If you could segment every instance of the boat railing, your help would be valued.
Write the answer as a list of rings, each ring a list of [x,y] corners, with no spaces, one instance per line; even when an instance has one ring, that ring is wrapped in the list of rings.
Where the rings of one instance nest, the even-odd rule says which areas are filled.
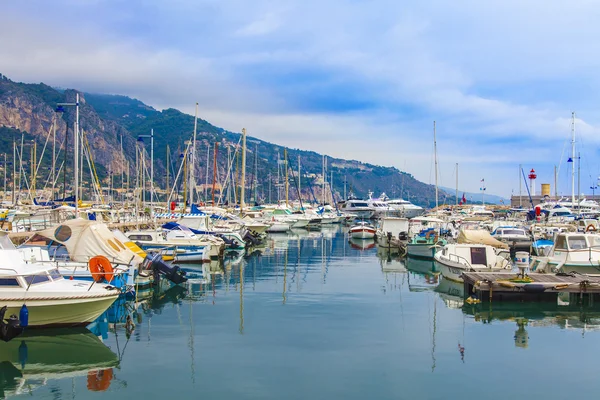
[[[457,263],[466,265],[467,266],[470,268],[472,268],[471,263],[465,258],[461,256],[455,254],[449,253],[448,255],[448,259],[451,261],[457,262]],[[462,259],[465,262],[461,262]]]

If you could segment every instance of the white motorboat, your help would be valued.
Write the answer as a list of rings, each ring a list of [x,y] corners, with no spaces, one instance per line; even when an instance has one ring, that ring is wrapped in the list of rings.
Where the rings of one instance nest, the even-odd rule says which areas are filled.
[[[349,232],[351,238],[358,239],[373,239],[376,234],[376,228],[372,225],[366,222],[362,221],[356,223],[350,227]]]
[[[21,252],[13,246],[6,232],[0,232],[0,262],[2,266],[0,270],[0,305],[8,307],[5,315],[19,315],[21,308],[25,305],[28,311],[28,327],[84,326],[95,320],[99,316],[113,303],[120,293],[114,286],[100,283],[64,279],[56,267],[50,263],[24,261]]]
[[[514,246],[518,250],[529,251],[532,244],[532,236],[523,228],[512,226],[500,226],[491,233],[492,237],[493,237],[509,245],[510,246]]]
[[[440,267],[440,270],[444,278],[457,282],[463,282],[462,272],[490,272],[511,269],[512,265],[508,259],[496,253],[495,248],[489,245],[475,244],[448,244],[434,254],[434,259]]]
[[[405,248],[408,239],[409,223],[408,219],[399,217],[384,217],[380,219],[379,226],[376,233],[377,243],[379,247],[387,248],[392,247]]]
[[[600,274],[600,235],[595,234],[573,233],[558,233],[554,241],[554,244],[549,252],[548,256],[532,257],[531,265],[531,269],[537,272],[576,272],[581,274],[596,275]]]
[[[458,243],[447,244],[435,253],[434,260],[438,263],[441,272],[444,278],[458,282],[463,282],[462,273],[475,271],[484,272],[492,272],[512,268],[507,245],[491,237],[488,231],[482,230],[461,230],[458,237]]]
[[[169,250],[177,262],[208,262],[211,260],[217,260],[223,257],[224,249],[225,245],[223,240],[214,236],[206,235],[197,236],[185,226],[179,225],[179,229],[167,231],[160,230],[130,231],[125,234],[132,241],[145,250],[157,250],[169,254]]]
[[[341,205],[340,210],[345,213],[350,213],[355,214],[357,218],[364,219],[369,219],[373,217],[375,212],[374,208],[369,205],[368,202],[363,200],[349,199]]]
[[[424,213],[424,209],[423,208],[412,203],[406,200],[399,198],[401,199],[396,199],[388,200],[384,203],[396,210],[401,217],[410,218],[418,217]]]

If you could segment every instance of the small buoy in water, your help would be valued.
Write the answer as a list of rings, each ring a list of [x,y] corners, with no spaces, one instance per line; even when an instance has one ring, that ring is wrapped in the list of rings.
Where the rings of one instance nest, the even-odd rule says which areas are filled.
[[[20,310],[19,317],[21,327],[27,327],[28,325],[28,316],[29,318],[28,309],[27,307],[24,303]]]

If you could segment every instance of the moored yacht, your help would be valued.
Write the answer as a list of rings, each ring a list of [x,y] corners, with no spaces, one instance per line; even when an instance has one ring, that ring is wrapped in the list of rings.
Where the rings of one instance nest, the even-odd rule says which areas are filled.
[[[64,279],[56,267],[52,263],[30,262],[24,261],[21,252],[13,246],[6,232],[0,231],[0,278],[2,282],[0,289],[0,305],[8,307],[6,315],[19,315],[21,308],[25,305],[28,311],[28,327],[76,326],[84,326],[93,321],[105,311],[121,293],[114,286],[100,283]]]

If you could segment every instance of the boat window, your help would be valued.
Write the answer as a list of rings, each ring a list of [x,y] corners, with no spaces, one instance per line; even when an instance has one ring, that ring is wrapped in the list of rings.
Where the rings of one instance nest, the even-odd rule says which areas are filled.
[[[62,275],[60,273],[57,269],[53,269],[49,271],[50,277],[51,275],[52,280],[57,280],[62,279]]]
[[[358,202],[356,203],[352,203],[351,206],[354,207],[368,207],[368,204],[366,203],[362,203]]]
[[[558,236],[557,237],[555,243],[555,250],[567,250],[567,247],[566,240],[565,236],[560,235]]]
[[[50,280],[47,274],[43,273],[40,273],[40,274],[24,276],[24,278],[28,285],[36,284],[49,281]]]
[[[128,236],[130,240],[138,240],[147,241],[151,241],[152,239],[151,235],[146,235],[138,234],[140,235],[133,234]]]
[[[590,235],[589,234],[588,239],[590,243],[590,247],[597,249],[600,248],[600,237],[596,235]]]
[[[108,240],[107,241],[108,245],[116,251],[119,252],[120,250],[120,248],[110,239]]]
[[[501,235],[525,235],[525,232],[521,230],[505,229],[500,232]]]
[[[54,235],[57,241],[63,242],[67,241],[71,236],[72,235],[72,231],[70,227],[66,225],[61,225],[55,230]]]
[[[0,278],[0,286],[20,286],[16,278]]]
[[[568,244],[570,249],[574,250],[587,248],[587,243],[585,237],[581,236],[574,236],[568,238]]]
[[[474,264],[487,265],[486,248],[482,247],[472,247],[470,248],[471,256],[471,262],[472,266]]]

